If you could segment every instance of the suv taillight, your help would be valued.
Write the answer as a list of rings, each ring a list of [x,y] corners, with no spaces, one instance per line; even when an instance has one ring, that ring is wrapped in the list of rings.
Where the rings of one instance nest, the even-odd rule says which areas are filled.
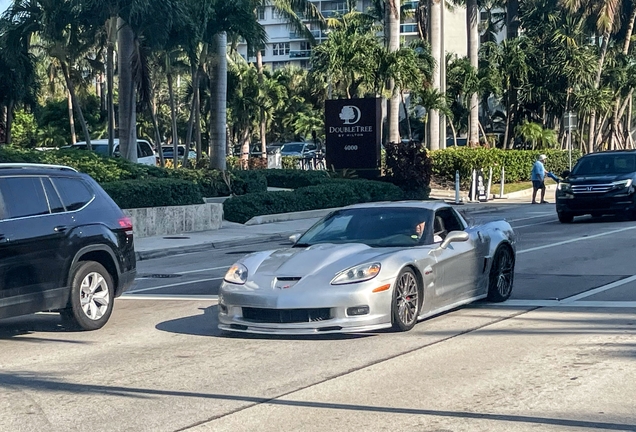
[[[125,217],[120,218],[118,221],[119,226],[127,231],[124,232],[128,235],[133,235],[133,224],[131,218],[125,216]]]

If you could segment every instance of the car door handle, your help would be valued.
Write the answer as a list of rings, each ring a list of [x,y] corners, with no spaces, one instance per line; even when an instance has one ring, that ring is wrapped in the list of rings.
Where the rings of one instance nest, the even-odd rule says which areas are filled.
[[[58,226],[54,228],[54,232],[55,231],[59,233],[64,233],[69,228],[66,226]]]

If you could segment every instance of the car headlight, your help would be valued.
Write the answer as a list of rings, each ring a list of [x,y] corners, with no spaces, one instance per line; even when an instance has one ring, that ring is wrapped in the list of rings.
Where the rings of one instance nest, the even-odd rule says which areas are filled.
[[[564,182],[560,182],[558,186],[558,188],[560,191],[567,192],[571,192],[571,184],[569,183]]]
[[[628,188],[632,186],[633,181],[632,179],[629,179],[625,180],[617,181],[613,182],[614,186]]]
[[[377,276],[381,268],[381,263],[372,263],[370,264],[364,264],[349,268],[337,274],[331,282],[332,285],[348,284],[366,281],[372,279]]]
[[[247,280],[248,272],[247,268],[243,265],[239,263],[232,265],[227,272],[224,278],[226,282],[240,285],[244,284]]]

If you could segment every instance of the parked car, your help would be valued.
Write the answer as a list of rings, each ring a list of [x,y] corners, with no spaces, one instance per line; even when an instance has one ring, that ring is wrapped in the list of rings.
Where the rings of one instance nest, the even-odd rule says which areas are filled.
[[[173,146],[165,145],[162,148],[163,155],[165,160],[172,160],[174,157],[174,150]],[[185,146],[178,146],[178,158],[182,161],[185,153]],[[190,150],[188,154],[188,159],[196,159],[197,157],[196,151]],[[159,158],[158,153],[157,155],[157,161]]]
[[[111,316],[114,300],[130,287],[135,278],[136,266],[132,222],[92,178],[69,167],[33,164],[0,164],[0,319],[43,311],[59,311],[67,326],[88,330],[100,329]]]
[[[585,215],[600,216],[607,214],[624,214],[636,221],[636,150],[622,150],[588,154],[579,159],[571,171],[566,171],[562,174],[563,180],[558,185],[556,193],[556,207],[559,220],[563,223],[571,223],[575,216]]]
[[[145,140],[140,139],[137,141],[138,163],[146,165],[156,165],[156,158],[155,153],[150,143]],[[91,142],[92,151],[104,156],[108,156],[108,140],[95,140]],[[81,150],[87,150],[88,146],[86,142],[82,141],[70,146],[64,148],[71,148]],[[119,143],[119,139],[114,139],[114,148],[113,152],[110,156],[116,157],[120,156]]]
[[[317,148],[316,144],[307,142],[290,142],[282,145],[280,152],[282,156],[290,156],[306,158],[312,157],[316,156]]]
[[[499,220],[472,227],[448,204],[437,202],[409,201],[362,204],[346,207],[330,214],[300,236],[292,236],[295,243],[291,248],[258,252],[245,256],[228,270],[219,291],[219,328],[228,331],[277,334],[314,334],[368,331],[391,327],[399,331],[409,331],[417,321],[483,298],[498,302],[508,299],[513,289],[515,258],[515,235],[509,223]]]

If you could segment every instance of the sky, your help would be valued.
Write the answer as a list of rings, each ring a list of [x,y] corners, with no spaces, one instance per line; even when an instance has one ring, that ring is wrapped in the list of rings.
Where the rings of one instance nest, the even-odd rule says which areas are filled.
[[[0,12],[4,12],[8,7],[10,3],[11,0],[0,0]]]

